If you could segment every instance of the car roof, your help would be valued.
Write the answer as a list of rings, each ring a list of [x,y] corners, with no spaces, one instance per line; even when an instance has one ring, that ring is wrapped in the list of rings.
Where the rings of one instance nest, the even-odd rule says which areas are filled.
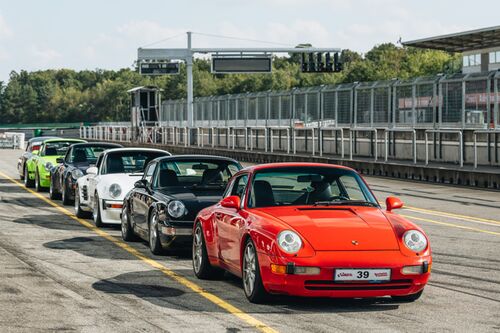
[[[69,142],[82,143],[86,143],[87,141],[79,139],[61,138],[56,138],[58,139],[53,139],[45,140],[44,143],[58,142],[62,141]]]
[[[108,147],[119,148],[123,147],[122,145],[114,143],[102,142],[83,142],[81,143],[77,143],[71,146],[74,147],[87,147],[104,146]]]
[[[210,160],[225,161],[230,162],[241,165],[238,161],[231,158],[225,157],[223,156],[205,155],[189,154],[187,155],[178,155],[159,157],[154,160],[155,161],[172,160],[172,161],[179,160]]]
[[[42,136],[38,137],[34,137],[28,140],[28,142],[32,142],[41,141],[52,139],[59,139],[59,137],[53,136]]]
[[[134,147],[128,147],[126,148],[113,148],[105,151],[104,154],[107,154],[117,152],[136,151],[142,151],[155,152],[159,152],[166,153],[171,155],[171,153],[165,150],[158,149],[154,148]]]
[[[246,167],[242,170],[253,172],[261,170],[265,170],[277,168],[292,167],[326,167],[349,170],[356,172],[354,169],[344,166],[340,165],[323,163],[301,162],[283,162],[279,163],[272,163],[260,164]]]

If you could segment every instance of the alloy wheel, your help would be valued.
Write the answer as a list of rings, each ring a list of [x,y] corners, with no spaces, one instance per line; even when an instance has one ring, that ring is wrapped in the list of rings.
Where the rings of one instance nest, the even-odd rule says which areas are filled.
[[[156,243],[158,235],[157,234],[157,218],[156,214],[153,213],[153,215],[151,219],[149,234],[149,238],[150,246],[154,246]]]

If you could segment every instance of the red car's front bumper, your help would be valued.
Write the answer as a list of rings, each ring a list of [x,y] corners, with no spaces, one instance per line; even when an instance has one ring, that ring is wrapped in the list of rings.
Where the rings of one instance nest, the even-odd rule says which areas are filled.
[[[323,251],[310,258],[293,258],[273,257],[263,253],[258,254],[263,284],[267,291],[271,293],[298,296],[352,298],[363,298],[389,296],[402,296],[416,293],[424,288],[429,278],[432,261],[431,256],[408,257],[397,251]],[[371,269],[378,268],[391,268],[391,277],[389,281],[377,282],[340,282],[334,281],[334,270],[342,268]],[[321,272],[317,275],[277,274],[271,271],[271,264],[286,265],[292,263],[299,266],[319,267]],[[404,266],[423,265],[425,261],[430,269],[425,273],[413,275],[405,275],[400,272]]]

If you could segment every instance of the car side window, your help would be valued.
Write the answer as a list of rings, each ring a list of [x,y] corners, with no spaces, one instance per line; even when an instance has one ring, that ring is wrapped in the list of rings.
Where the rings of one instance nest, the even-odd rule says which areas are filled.
[[[143,179],[147,180],[148,183],[151,184],[154,173],[157,163],[152,163],[147,166],[143,176]]]
[[[235,195],[240,197],[240,199],[243,199],[248,181],[248,175],[243,175],[239,177],[234,181],[234,184],[231,190],[231,195]]]

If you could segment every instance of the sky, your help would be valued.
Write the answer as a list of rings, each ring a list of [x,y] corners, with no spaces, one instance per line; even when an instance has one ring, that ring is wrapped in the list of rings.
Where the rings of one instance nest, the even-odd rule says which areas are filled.
[[[194,31],[193,47],[237,47],[294,46],[300,43],[310,43],[317,47],[336,47],[364,53],[377,44],[409,40],[479,28],[500,25],[500,0],[488,1],[478,0],[471,2],[452,0],[301,0],[222,0],[202,1],[186,0],[180,1],[158,0],[141,1],[119,0],[88,0],[82,1],[60,0],[0,0],[0,81],[8,81],[10,71],[68,68],[77,70],[86,69],[117,69],[131,66],[136,58],[137,48],[174,36],[178,36],[150,46],[151,47],[186,47],[185,31]],[[200,34],[220,35],[269,42],[265,43],[213,37]]]

